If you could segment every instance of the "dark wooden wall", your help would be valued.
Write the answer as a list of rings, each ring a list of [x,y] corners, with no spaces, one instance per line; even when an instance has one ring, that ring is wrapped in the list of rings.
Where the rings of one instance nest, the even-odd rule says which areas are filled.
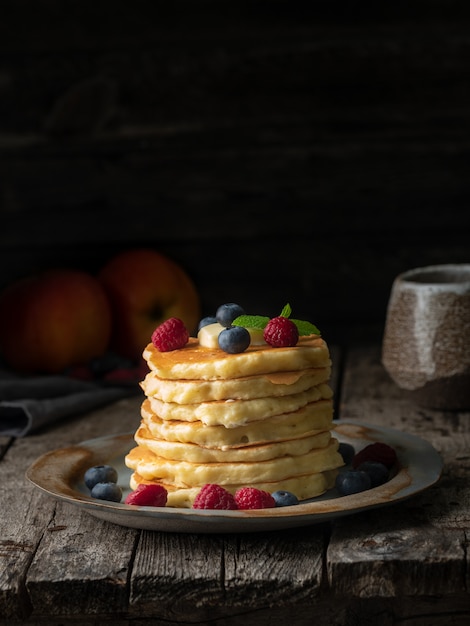
[[[470,262],[470,11],[468,3],[441,0],[398,2],[232,2],[193,0],[162,3],[150,1],[2,0],[0,26],[0,285],[34,269],[59,264],[95,270],[117,249],[150,244],[180,262],[197,283],[207,314],[223,301],[238,301],[253,313],[275,314],[290,300],[296,317],[308,317],[334,340],[347,337],[351,325],[381,329],[392,279],[401,270],[430,263]]]

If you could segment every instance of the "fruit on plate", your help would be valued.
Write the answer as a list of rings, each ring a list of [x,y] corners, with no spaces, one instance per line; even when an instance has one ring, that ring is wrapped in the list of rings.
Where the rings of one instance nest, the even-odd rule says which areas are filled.
[[[275,502],[275,506],[278,507],[291,506],[299,504],[299,501],[296,495],[291,492],[284,490],[277,490],[271,494]]]
[[[200,316],[200,302],[199,295],[194,284],[182,267],[166,256],[152,249],[140,248],[121,252],[109,260],[99,273],[99,278],[110,300],[113,319],[111,346],[117,353],[132,359],[139,359],[145,347],[150,341],[155,328],[169,318],[175,317],[182,320],[191,335],[195,333]]]
[[[122,496],[122,490],[120,486],[115,483],[109,482],[101,482],[96,484],[95,484],[90,493],[91,497],[102,500],[120,503],[121,502]]]
[[[167,498],[168,492],[164,486],[157,484],[150,484],[140,483],[136,489],[128,494],[125,500],[125,504],[140,506],[164,507],[167,502]]]
[[[93,466],[87,469],[84,475],[84,481],[86,486],[91,490],[98,483],[117,483],[118,479],[118,475],[117,470],[113,467],[109,465],[96,465],[98,466]]]
[[[357,470],[349,470],[345,472],[339,473],[336,478],[335,485],[340,495],[344,496],[351,495],[365,491],[371,488],[371,481],[370,477],[366,472]]]
[[[198,509],[236,510],[238,508],[233,495],[222,486],[217,484],[212,484],[208,483],[201,488],[197,494],[191,508]]]
[[[0,295],[0,353],[6,364],[18,372],[58,373],[69,367],[84,364],[104,353],[108,345],[111,329],[111,317],[109,304],[103,289],[95,277],[85,272],[69,269],[52,269],[33,276],[21,279],[6,287]]]
[[[234,494],[234,498],[238,508],[242,510],[271,508],[276,506],[276,503],[273,497],[269,492],[253,487],[248,486],[239,488]]]

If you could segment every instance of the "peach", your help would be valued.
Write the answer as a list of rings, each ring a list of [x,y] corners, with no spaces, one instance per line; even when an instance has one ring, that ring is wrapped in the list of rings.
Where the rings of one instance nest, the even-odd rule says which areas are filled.
[[[145,346],[151,341],[152,334],[156,327],[171,317],[181,318],[190,334],[195,332],[200,316],[200,301],[198,292],[193,282],[179,264],[168,257],[150,248],[139,248],[124,251],[119,253],[108,261],[99,273],[99,279],[109,297],[113,320],[111,344],[112,349],[122,356],[133,359],[140,359]]]
[[[0,352],[7,365],[20,372],[59,373],[68,367],[85,364],[93,358],[102,355],[107,348],[111,331],[111,314],[106,294],[96,278],[82,271],[65,269],[54,269],[16,281],[6,287],[0,295]]]

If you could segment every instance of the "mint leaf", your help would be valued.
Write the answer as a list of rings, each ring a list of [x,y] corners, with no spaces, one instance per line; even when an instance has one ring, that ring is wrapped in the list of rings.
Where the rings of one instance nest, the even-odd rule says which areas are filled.
[[[253,315],[241,315],[233,320],[232,325],[245,327],[246,328],[258,329],[263,330],[269,321],[270,319],[269,317]]]
[[[319,335],[321,334],[318,328],[313,324],[307,321],[298,320],[292,319],[291,321],[295,324],[298,330],[300,336],[308,336],[314,334]]]
[[[251,315],[241,315],[233,320],[232,325],[247,328],[263,330],[271,319],[267,316]],[[308,336],[313,334],[318,335],[322,335],[315,325],[307,321],[292,319],[291,320],[296,326],[300,336]],[[282,310],[281,315],[283,317],[289,318],[292,311],[290,304],[286,304]]]

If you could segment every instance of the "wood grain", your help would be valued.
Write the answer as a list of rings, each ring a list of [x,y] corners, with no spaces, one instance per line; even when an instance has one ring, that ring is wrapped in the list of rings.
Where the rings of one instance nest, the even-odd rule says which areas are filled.
[[[64,615],[64,599],[66,599],[67,614],[98,615],[109,612],[109,607],[113,606],[117,615],[123,613],[127,610],[129,568],[132,561],[137,532],[99,521],[84,512],[75,511],[71,506],[61,503],[56,506],[53,518],[46,528],[28,572],[26,586],[36,615]]]
[[[101,435],[132,431],[139,419],[139,400],[133,398],[124,400],[94,413],[85,421],[81,415],[67,420],[36,435],[16,440],[1,461],[2,483],[2,513],[0,517],[1,556],[4,567],[0,568],[0,617],[9,620],[19,619],[32,611],[31,597],[47,615],[65,611],[69,614],[74,603],[68,596],[73,587],[75,602],[86,605],[94,596],[88,594],[90,583],[87,579],[86,570],[91,575],[101,567],[103,577],[109,576],[108,584],[113,588],[123,586],[124,561],[119,561],[118,547],[122,547],[127,558],[126,567],[132,552],[132,536],[128,542],[122,542],[122,531],[117,530],[118,537],[112,551],[107,539],[113,535],[114,526],[95,524],[69,504],[57,506],[53,499],[39,492],[25,477],[25,471],[34,460],[47,451]],[[68,591],[59,602],[51,579]],[[109,566],[110,551],[116,554],[116,562]],[[49,556],[41,561],[45,549]],[[80,586],[81,592],[75,595]],[[107,574],[103,576],[103,567]],[[71,576],[66,572],[75,572]]]

